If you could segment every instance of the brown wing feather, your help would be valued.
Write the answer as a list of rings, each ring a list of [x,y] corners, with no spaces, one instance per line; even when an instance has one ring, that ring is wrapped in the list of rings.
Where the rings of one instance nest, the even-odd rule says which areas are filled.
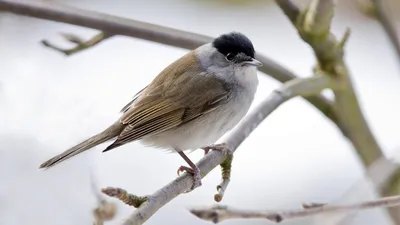
[[[140,126],[136,126],[129,124],[118,137],[118,139],[112,144],[106,148],[103,152],[108,151],[112,149],[127,143],[141,138],[147,135],[153,135],[177,126],[181,123],[181,118],[183,114],[183,110],[176,110],[154,120],[152,120],[147,123]]]
[[[125,105],[125,106],[119,111],[123,113],[127,111],[132,105],[140,95],[146,88],[148,86],[146,86],[135,94],[130,102]]]
[[[198,117],[215,109],[227,98],[229,93],[224,87],[222,83],[217,81],[215,77],[205,74],[200,74],[202,71],[197,62],[193,54],[189,53],[178,60],[165,69],[141,92],[139,97],[135,101],[124,113],[120,118],[120,122],[127,125],[114,143],[107,147],[104,151],[107,151],[129,142],[143,138],[145,136],[153,135],[189,122]]]

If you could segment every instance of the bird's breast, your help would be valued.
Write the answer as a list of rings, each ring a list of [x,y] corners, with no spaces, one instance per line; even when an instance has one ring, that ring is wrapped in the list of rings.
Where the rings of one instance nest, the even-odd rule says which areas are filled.
[[[157,147],[165,149],[193,150],[213,144],[225,134],[237,125],[246,114],[252,104],[258,83],[257,74],[255,72],[242,74],[239,76],[246,76],[241,80],[236,79],[228,85],[230,94],[228,100],[216,109],[199,117],[192,121],[183,125],[143,139],[144,143]]]

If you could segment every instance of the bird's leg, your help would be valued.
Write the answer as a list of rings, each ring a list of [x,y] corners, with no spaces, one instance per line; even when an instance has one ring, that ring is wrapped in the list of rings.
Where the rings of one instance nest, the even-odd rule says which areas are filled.
[[[226,143],[222,143],[220,144],[216,144],[201,148],[204,150],[205,154],[206,155],[210,150],[219,151],[225,155],[229,155],[233,153],[232,152],[228,147]]]
[[[184,152],[179,150],[180,151],[177,151],[182,158],[187,162],[190,167],[184,166],[179,167],[178,172],[178,176],[180,172],[184,172],[184,171],[193,175],[194,182],[190,190],[191,191],[198,187],[200,187],[202,184],[201,180],[200,169],[188,158]]]

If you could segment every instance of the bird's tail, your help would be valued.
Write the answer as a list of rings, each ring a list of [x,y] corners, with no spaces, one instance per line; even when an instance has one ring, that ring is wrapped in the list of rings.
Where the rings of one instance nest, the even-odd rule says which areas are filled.
[[[112,125],[105,130],[100,133],[95,135],[73,147],[48,160],[40,165],[40,168],[49,168],[68,159],[85,151],[90,149],[115,137],[119,135],[122,131],[125,126],[121,123],[117,121],[117,122]]]

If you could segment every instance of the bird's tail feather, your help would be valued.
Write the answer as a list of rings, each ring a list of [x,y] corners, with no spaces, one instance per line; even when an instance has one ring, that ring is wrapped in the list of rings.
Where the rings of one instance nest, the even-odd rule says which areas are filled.
[[[117,122],[112,125],[102,132],[93,136],[82,142],[59,154],[43,163],[40,166],[40,168],[49,168],[66,160],[85,151],[90,149],[115,137],[119,135],[122,131],[124,127],[124,125],[118,122]]]

